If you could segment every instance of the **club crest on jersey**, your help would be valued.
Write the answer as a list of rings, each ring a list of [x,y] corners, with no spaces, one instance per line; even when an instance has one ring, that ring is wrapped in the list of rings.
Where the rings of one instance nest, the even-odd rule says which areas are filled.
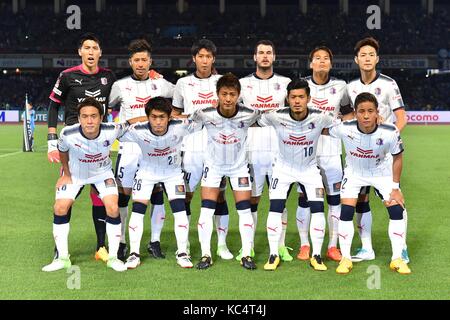
[[[238,128],[244,128],[245,125],[243,121],[240,121],[238,125]]]
[[[108,82],[106,77],[103,77],[99,80],[101,80],[101,84],[103,85],[107,85]]]
[[[381,93],[381,88],[376,88],[375,91],[375,95],[380,95]]]
[[[314,127],[316,127],[314,123],[310,123],[308,126],[308,129],[312,130],[316,128]]]
[[[279,89],[280,91],[281,87],[279,83],[275,83],[274,86],[274,90],[278,91]]]
[[[376,145],[382,146],[384,143],[383,139],[380,138],[376,140]]]
[[[155,84],[151,84],[151,89],[155,91],[156,89],[157,91],[157,86]]]
[[[107,147],[111,145],[110,141],[109,140],[105,140],[103,144],[104,147]]]
[[[330,90],[330,94],[334,95],[334,93],[335,95],[337,91],[336,90],[333,86]]]
[[[249,181],[248,177],[241,177],[239,178],[238,179],[238,186],[241,187],[249,187]]]

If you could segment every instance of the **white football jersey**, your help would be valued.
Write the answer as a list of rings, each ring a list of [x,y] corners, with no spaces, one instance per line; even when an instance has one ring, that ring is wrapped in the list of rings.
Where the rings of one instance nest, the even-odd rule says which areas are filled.
[[[169,121],[168,130],[164,135],[160,136],[153,134],[149,122],[137,123],[130,126],[127,133],[122,136],[119,140],[125,142],[133,142],[139,145],[142,152],[142,156],[139,163],[139,172],[145,171],[151,179],[156,179],[156,177],[166,177],[172,174],[181,172],[181,152],[180,147],[184,136],[193,132],[196,128],[195,123],[190,120],[184,119],[185,120],[178,119]]]
[[[326,113],[332,113],[335,119],[340,113],[340,108],[351,104],[350,100],[347,93],[346,82],[332,77],[324,84],[320,85],[316,84],[311,76],[305,78],[309,84],[311,100],[308,106]],[[322,135],[319,139],[317,150],[317,156],[331,156],[340,155],[342,152],[342,145],[340,140],[327,136]]]
[[[274,73],[269,79],[261,79],[254,73],[240,79],[241,86],[240,101],[247,107],[259,110],[271,110],[285,107],[285,101],[287,92],[286,89],[291,80],[288,78]],[[250,151],[277,151],[278,145],[275,133],[272,128],[268,127],[261,128],[253,127],[249,129],[248,147]]]
[[[181,110],[183,114],[193,114],[196,110],[207,107],[214,107],[218,105],[218,99],[216,91],[216,84],[221,75],[213,74],[207,78],[198,78],[195,73],[191,74],[179,79],[176,84],[172,103],[174,107]],[[182,149],[184,151],[204,151],[206,142],[206,131],[200,131],[186,137],[183,142]]]
[[[317,143],[323,129],[330,127],[333,123],[334,119],[331,113],[326,114],[312,108],[308,108],[308,113],[305,119],[301,121],[295,120],[291,115],[290,108],[285,108],[264,114],[258,122],[262,126],[272,126],[275,130],[277,135],[279,148],[275,163],[282,166],[287,170],[303,170],[308,168],[312,165],[316,166],[316,161]]]
[[[343,140],[346,152],[346,163],[344,171],[353,173],[353,174],[366,177],[379,176],[388,176],[392,175],[392,163],[389,159],[388,154],[396,155],[404,151],[403,144],[398,130],[393,124],[382,124],[377,127],[374,132],[367,134],[359,130],[357,120],[351,120],[342,123],[329,129],[330,135]]]
[[[156,97],[173,98],[174,85],[168,81],[162,78],[156,79],[154,80],[149,78],[145,80],[139,80],[132,76],[128,76],[113,83],[109,99],[109,104],[110,108],[120,105],[119,121],[122,122],[142,116],[146,116],[145,111],[145,105],[152,98]]]
[[[219,167],[223,170],[227,170],[231,171],[238,168],[247,163],[247,144],[248,128],[257,121],[261,114],[260,110],[254,110],[238,104],[235,115],[229,118],[222,116],[218,108],[211,107],[198,110],[191,115],[191,119],[205,127],[207,132],[207,144],[208,148],[205,151],[204,163],[210,167]]]
[[[376,79],[369,84],[364,84],[360,77],[348,83],[347,87],[347,91],[353,107],[357,95],[363,92],[368,92],[373,94],[377,98],[379,106],[379,114],[384,118],[384,122],[391,123],[395,123],[396,120],[394,111],[400,108],[404,108],[404,103],[398,86],[395,80],[383,74],[377,73]]]
[[[89,139],[84,136],[80,124],[75,124],[62,129],[58,142],[58,150],[62,152],[69,152],[69,167],[71,174],[73,183],[86,184],[97,182],[105,174],[109,176],[112,170],[112,163],[109,155],[111,147],[114,141],[125,133],[129,125],[126,123],[121,124],[117,123],[102,123],[100,126],[100,132],[97,138],[93,139]]]

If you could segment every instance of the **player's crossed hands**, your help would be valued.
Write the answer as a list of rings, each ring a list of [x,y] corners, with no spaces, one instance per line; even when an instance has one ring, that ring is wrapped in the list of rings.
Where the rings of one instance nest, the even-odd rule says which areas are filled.
[[[390,197],[388,201],[388,205],[393,205],[398,204],[403,208],[405,207],[405,203],[403,195],[400,189],[393,189],[390,195]]]

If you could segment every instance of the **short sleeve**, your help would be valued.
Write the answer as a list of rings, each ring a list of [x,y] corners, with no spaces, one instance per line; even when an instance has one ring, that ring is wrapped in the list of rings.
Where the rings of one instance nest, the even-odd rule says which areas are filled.
[[[61,104],[64,100],[66,96],[69,89],[69,82],[67,78],[67,73],[61,72],[49,97],[50,99],[59,104]]]
[[[182,94],[182,90],[183,84],[179,79],[176,84],[173,92],[173,96],[172,105],[176,108],[182,110],[184,110],[184,99]]]
[[[329,135],[332,137],[340,139],[342,137],[343,131],[343,127],[344,127],[343,123],[338,123],[340,124],[336,124],[330,127],[329,128]]]
[[[114,82],[112,86],[111,91],[109,97],[109,108],[113,109],[111,108],[119,107],[121,103],[122,97],[120,87],[118,83],[119,82]]]
[[[58,150],[61,152],[67,152],[69,151],[69,147],[67,141],[67,137],[65,134],[65,130],[63,129],[60,134],[57,145]]]
[[[403,152],[404,151],[403,142],[401,138],[400,134],[398,130],[397,129],[393,135],[392,143],[391,144],[390,153],[393,155],[397,155]]]

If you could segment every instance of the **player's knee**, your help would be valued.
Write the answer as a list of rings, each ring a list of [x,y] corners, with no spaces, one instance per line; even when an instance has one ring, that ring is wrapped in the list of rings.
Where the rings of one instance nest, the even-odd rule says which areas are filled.
[[[252,206],[255,205],[257,206],[260,200],[260,197],[251,197],[250,201]]]
[[[174,199],[170,201],[170,205],[173,213],[181,212],[186,210],[185,200],[183,199]]]
[[[270,202],[270,207],[269,212],[275,212],[282,213],[285,207],[285,204],[286,200],[284,199],[271,199]]]
[[[119,193],[118,205],[120,208],[127,207],[130,199],[130,196],[123,193]]]
[[[59,215],[55,214],[54,215],[53,223],[58,225],[63,224],[69,223],[69,216],[67,214],[63,215]]]
[[[145,215],[147,209],[147,205],[144,204],[139,202],[133,202],[132,212],[138,213],[144,215]]]
[[[322,201],[309,201],[310,211],[311,209],[311,214],[322,212],[324,212],[324,202]]]
[[[368,202],[369,200],[369,195],[365,193],[363,194],[359,194],[358,197],[358,202]]]
[[[337,195],[327,195],[327,201],[328,205],[337,206],[340,204],[340,196],[339,194]]]
[[[205,199],[207,200],[202,200],[202,208],[214,209],[215,210],[217,206],[217,202],[212,200],[209,200]]]
[[[163,191],[161,188],[156,189],[155,187],[155,189],[151,196],[151,204],[156,205],[162,205],[164,204]]]
[[[298,201],[298,206],[302,208],[307,208],[309,207],[308,200],[303,196],[299,196]]]
[[[250,200],[244,200],[236,203],[236,208],[239,214],[246,213],[247,211],[251,212],[250,209],[251,207]]]
[[[393,220],[402,220],[403,218],[403,213],[404,209],[399,205],[398,204],[393,206],[387,207],[390,219]]]
[[[340,220],[343,221],[352,221],[353,219],[355,207],[343,204],[342,203],[341,209]]]
[[[369,202],[358,202],[356,206],[356,212],[359,213],[365,213],[370,211],[370,207]]]
[[[114,225],[118,225],[122,222],[121,221],[119,214],[116,215],[118,216],[112,216],[108,214],[106,218],[106,223],[108,223]]]
[[[115,217],[116,216],[119,214],[119,208],[117,202],[113,202],[109,203],[110,202],[106,203],[105,204],[105,208],[107,215]]]
[[[59,216],[67,215],[67,213],[70,207],[71,206],[65,203],[57,201],[54,205],[54,213]]]
[[[220,191],[218,197],[218,203],[220,203],[226,201],[225,198],[225,193],[224,191]]]
[[[188,204],[189,203],[191,202],[193,197],[193,193],[191,192],[186,192],[185,200]]]
[[[214,214],[217,215],[224,216],[229,214],[227,203],[225,201],[221,202],[219,201],[217,204],[216,209]]]

